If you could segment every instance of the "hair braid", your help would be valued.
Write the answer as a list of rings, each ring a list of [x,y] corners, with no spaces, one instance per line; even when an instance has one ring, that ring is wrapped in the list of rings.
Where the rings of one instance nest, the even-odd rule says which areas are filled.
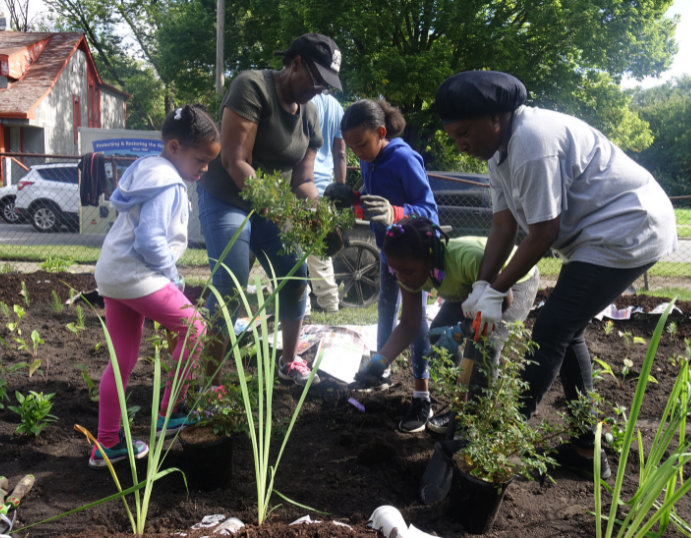
[[[203,143],[220,142],[220,135],[218,129],[209,115],[207,109],[202,104],[190,105],[188,104],[169,113],[168,114],[161,129],[163,141],[177,139],[183,147],[195,147]]]
[[[450,238],[438,225],[427,218],[412,214],[398,221],[387,228],[382,247],[384,255],[394,257],[411,257],[431,260],[432,266],[430,277],[435,287],[439,287],[444,277],[444,261],[446,245]]]

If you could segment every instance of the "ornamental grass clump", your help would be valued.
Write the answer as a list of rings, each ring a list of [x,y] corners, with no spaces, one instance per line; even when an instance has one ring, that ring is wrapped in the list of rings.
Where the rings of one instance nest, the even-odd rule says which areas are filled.
[[[671,524],[680,535],[691,536],[691,526],[676,513],[675,504],[691,490],[691,480],[685,474],[685,467],[691,460],[691,441],[686,435],[686,424],[691,405],[691,374],[688,357],[681,357],[678,361],[680,370],[670,395],[653,442],[646,454],[641,431],[635,429],[660,339],[668,316],[673,306],[673,300],[661,317],[653,334],[641,371],[621,443],[622,447],[614,489],[601,479],[595,481],[595,500],[596,538],[644,538],[654,538],[662,536]],[[639,485],[632,497],[626,502],[623,498],[623,485],[630,448],[636,434],[639,457]],[[600,457],[603,423],[597,425],[595,444],[594,477],[599,477],[601,464]],[[608,515],[604,515],[601,492],[603,486],[612,496]],[[602,519],[608,522],[603,534]],[[651,530],[658,523],[657,531]],[[615,522],[619,527],[615,534]]]
[[[502,351],[496,371],[496,377],[492,379],[488,362],[490,344],[486,337],[475,343],[482,351],[482,362],[473,366],[482,370],[488,378],[487,386],[466,403],[465,398],[468,388],[457,382],[462,371],[444,357],[445,366],[435,374],[451,397],[451,409],[457,413],[457,429],[468,443],[453,458],[460,469],[481,480],[492,483],[506,483],[516,474],[532,480],[537,472],[546,476],[548,466],[556,464],[552,457],[537,449],[545,449],[565,441],[567,437],[587,430],[597,420],[594,411],[600,399],[594,394],[583,395],[569,405],[569,413],[559,413],[563,423],[555,425],[544,420],[535,425],[530,425],[525,421],[520,404],[520,396],[529,385],[521,379],[521,373],[530,362],[525,356],[532,353],[536,344],[529,339],[530,334],[521,321],[508,324],[509,334]],[[443,356],[443,350],[436,349]]]

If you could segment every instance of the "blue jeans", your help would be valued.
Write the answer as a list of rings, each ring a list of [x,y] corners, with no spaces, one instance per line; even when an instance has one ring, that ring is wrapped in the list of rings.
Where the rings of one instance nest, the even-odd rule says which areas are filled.
[[[270,263],[279,280],[288,274],[298,261],[296,255],[279,255],[278,252],[283,249],[278,228],[274,223],[254,213],[222,262],[232,271],[244,291],[247,285],[249,276],[249,256],[251,250],[269,276],[271,274]],[[232,237],[240,227],[249,213],[244,210],[221,200],[204,190],[201,186],[197,186],[199,202],[199,216],[209,258],[209,265],[212,270]],[[286,321],[300,320],[304,317],[306,299],[306,284],[307,272],[306,265],[302,264],[292,277],[300,280],[289,280],[279,293],[279,319]],[[213,276],[213,284],[223,297],[235,297],[237,291],[233,280],[224,268],[220,267]],[[211,294],[206,302],[216,332],[224,332],[226,328],[225,320],[222,315],[217,315],[218,304],[215,295]],[[235,299],[228,304],[234,323],[236,319],[239,301]]]
[[[380,267],[380,288],[378,306],[378,322],[377,345],[379,350],[385,345],[398,322],[398,314],[400,307],[401,297],[398,283],[394,275],[390,272],[387,264],[381,260]],[[427,292],[422,292],[422,299],[423,317],[420,329],[411,346],[414,379],[429,379],[429,372],[427,359],[424,354],[430,347],[429,342],[426,338],[428,327],[426,315]]]

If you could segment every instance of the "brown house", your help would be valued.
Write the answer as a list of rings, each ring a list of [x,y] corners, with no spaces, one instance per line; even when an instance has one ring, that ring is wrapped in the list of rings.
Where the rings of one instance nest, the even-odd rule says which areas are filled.
[[[84,35],[79,33],[44,33],[0,31],[0,151],[41,153],[71,155],[78,154],[78,127],[98,127],[108,129],[122,129],[126,127],[126,101],[131,95],[101,81]]]

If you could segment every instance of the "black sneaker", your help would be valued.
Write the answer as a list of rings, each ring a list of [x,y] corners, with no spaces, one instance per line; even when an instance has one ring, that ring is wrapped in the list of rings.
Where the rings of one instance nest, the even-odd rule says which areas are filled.
[[[576,451],[571,443],[567,443],[555,447],[548,455],[551,457],[561,466],[575,471],[581,475],[593,479],[594,459],[582,456]],[[601,469],[600,473],[601,479],[608,479],[611,475],[611,470],[604,449],[601,449]]]
[[[420,432],[424,430],[429,420],[433,415],[431,407],[431,401],[427,399],[413,398],[411,407],[399,424],[399,428],[402,432],[409,433],[413,433]]]
[[[447,433],[450,422],[453,415],[453,411],[447,411],[447,412],[437,415],[430,419],[427,424],[427,428],[431,431],[435,433],[444,435]]]

